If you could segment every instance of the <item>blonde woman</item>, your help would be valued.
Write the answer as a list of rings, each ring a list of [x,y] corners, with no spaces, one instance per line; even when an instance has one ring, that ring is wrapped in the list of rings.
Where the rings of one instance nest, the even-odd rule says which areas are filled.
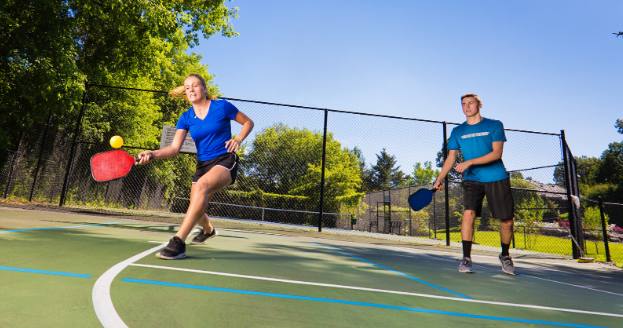
[[[185,78],[183,86],[175,89],[170,92],[173,96],[185,96],[192,105],[189,110],[182,114],[177,123],[177,130],[171,145],[158,150],[138,153],[140,160],[138,164],[145,164],[154,159],[173,157],[179,153],[188,132],[190,132],[197,148],[197,168],[192,180],[192,184],[189,207],[180,228],[165,248],[155,255],[162,259],[181,259],[186,257],[185,240],[197,223],[204,229],[191,242],[195,244],[203,244],[205,240],[216,236],[217,232],[211,223],[205,211],[208,204],[215,192],[231,184],[235,181],[238,169],[238,156],[236,152],[242,142],[252,130],[254,125],[253,121],[229,102],[225,100],[219,100],[207,94],[207,86],[205,81],[199,74],[191,74]],[[242,130],[236,138],[232,139],[231,124],[232,120],[242,125]]]

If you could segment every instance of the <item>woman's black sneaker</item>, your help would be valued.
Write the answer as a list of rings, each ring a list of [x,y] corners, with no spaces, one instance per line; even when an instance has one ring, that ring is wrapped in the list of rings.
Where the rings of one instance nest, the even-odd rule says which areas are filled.
[[[217,229],[213,228],[212,232],[208,234],[206,234],[204,229],[202,229],[200,233],[196,236],[193,238],[191,242],[194,244],[204,244],[205,240],[212,238],[218,235]]]
[[[177,259],[181,259],[186,257],[185,242],[175,235],[169,242],[167,246],[156,254],[156,256],[162,259],[172,260]]]

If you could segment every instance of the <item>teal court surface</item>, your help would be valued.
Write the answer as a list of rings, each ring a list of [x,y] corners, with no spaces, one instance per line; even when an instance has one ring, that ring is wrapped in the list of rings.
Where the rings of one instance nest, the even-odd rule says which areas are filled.
[[[187,239],[187,259],[172,261],[159,260],[155,255],[175,233],[179,223],[148,222],[87,213],[68,213],[0,207],[0,279],[2,299],[0,303],[0,327],[389,327],[549,327],[623,327],[623,270],[598,263],[580,263],[570,260],[521,255],[514,257],[518,275],[512,276],[502,273],[496,253],[477,252],[473,255],[475,274],[462,274],[457,271],[460,250],[456,248],[394,243],[362,238],[345,240],[312,231],[301,233],[236,224],[236,220],[214,219],[219,235],[202,245],[192,245]]]

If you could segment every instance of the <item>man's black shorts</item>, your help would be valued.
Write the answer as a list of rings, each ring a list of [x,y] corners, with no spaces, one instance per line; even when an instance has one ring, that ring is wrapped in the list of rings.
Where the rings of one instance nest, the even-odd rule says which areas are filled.
[[[485,194],[486,195],[489,208],[494,218],[500,220],[512,219],[514,216],[514,203],[510,186],[510,179],[506,179],[492,182],[480,182],[468,180],[464,180],[462,184],[464,191],[464,204],[465,210],[475,210],[477,218],[481,216],[482,205]]]
[[[195,183],[214,166],[220,166],[225,168],[229,170],[231,175],[232,180],[231,184],[234,184],[237,174],[239,165],[238,164],[239,159],[237,153],[226,153],[214,159],[206,161],[197,161],[196,171],[191,182]]]

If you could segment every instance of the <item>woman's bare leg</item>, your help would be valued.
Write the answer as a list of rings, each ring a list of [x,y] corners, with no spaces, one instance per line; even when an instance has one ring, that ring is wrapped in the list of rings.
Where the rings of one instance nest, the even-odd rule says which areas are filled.
[[[176,234],[181,240],[185,240],[199,220],[208,216],[204,213],[208,203],[208,195],[212,194],[228,185],[232,182],[230,171],[223,167],[219,166],[214,166],[209,172],[204,175],[192,186],[191,191],[190,204],[184,219],[180,228]]]
[[[205,233],[209,234],[212,232],[213,228],[208,215],[207,215],[204,210],[204,215],[198,220],[197,225],[201,226],[204,229]],[[215,193],[212,193],[207,195],[207,205],[210,202],[214,194]]]

